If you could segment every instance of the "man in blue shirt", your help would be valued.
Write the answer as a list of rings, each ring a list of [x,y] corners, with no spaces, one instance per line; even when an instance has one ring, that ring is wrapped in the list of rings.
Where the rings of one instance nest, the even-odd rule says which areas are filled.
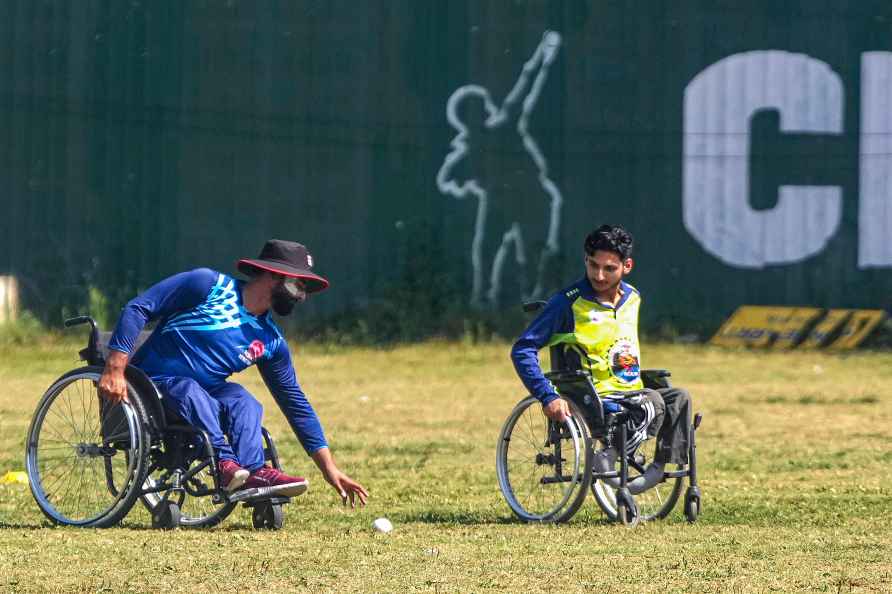
[[[296,303],[303,302],[308,295],[328,288],[328,281],[312,271],[312,257],[302,244],[274,239],[267,242],[257,259],[241,259],[236,266],[251,279],[245,282],[203,267],[169,277],[130,301],[125,307],[109,342],[109,354],[99,385],[100,392],[111,401],[126,399],[127,387],[124,372],[129,363],[144,370],[159,388],[166,408],[207,433],[216,452],[222,485],[235,499],[273,495],[296,496],[307,490],[307,479],[291,476],[264,464],[261,424],[263,410],[261,404],[239,384],[226,381],[229,376],[254,364],[304,448],[345,503],[365,505],[368,494],[364,488],[337,467],[316,414],[297,382],[287,342],[271,316],[270,309],[281,315],[288,315]],[[135,341],[147,323],[155,320],[159,322],[148,340],[136,351]]]
[[[662,480],[665,464],[687,464],[690,427],[690,397],[686,391],[673,387],[656,390],[643,390],[638,333],[638,317],[641,300],[638,290],[623,280],[633,269],[633,238],[623,227],[603,225],[588,235],[584,243],[585,276],[550,299],[541,313],[530,324],[514,345],[511,354],[517,373],[530,393],[542,402],[545,416],[562,423],[570,413],[569,406],[542,372],[538,358],[538,349],[561,343],[566,344],[570,352],[575,353],[582,368],[590,372],[597,392],[609,404],[609,397],[622,397],[624,393],[643,391],[642,417],[630,438],[632,447],[650,437],[657,437],[656,458],[643,474],[629,483],[630,491],[634,494],[649,488]],[[618,453],[608,447],[595,461],[600,472],[612,469]]]

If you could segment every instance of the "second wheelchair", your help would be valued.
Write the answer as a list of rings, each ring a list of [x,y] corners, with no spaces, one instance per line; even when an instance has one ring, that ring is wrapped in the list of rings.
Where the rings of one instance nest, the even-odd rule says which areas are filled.
[[[533,522],[561,522],[569,520],[578,510],[590,491],[601,509],[609,519],[629,525],[666,517],[672,510],[681,496],[686,478],[689,484],[684,496],[684,512],[688,522],[695,522],[700,512],[701,495],[697,480],[695,433],[703,417],[698,413],[694,417],[689,436],[688,464],[666,469],[661,481],[653,487],[633,496],[628,487],[629,482],[642,475],[656,453],[656,439],[650,439],[635,445],[630,440],[630,426],[639,406],[641,392],[630,392],[609,400],[599,397],[589,373],[572,364],[564,345],[551,346],[552,371],[546,375],[569,405],[572,415],[563,423],[552,421],[544,415],[540,402],[531,396],[520,401],[509,415],[502,428],[497,447],[497,472],[500,489],[511,509],[522,520]],[[647,389],[669,388],[669,372],[664,370],[644,370],[641,375]],[[595,457],[606,453],[609,447],[620,453],[612,470],[595,469]]]

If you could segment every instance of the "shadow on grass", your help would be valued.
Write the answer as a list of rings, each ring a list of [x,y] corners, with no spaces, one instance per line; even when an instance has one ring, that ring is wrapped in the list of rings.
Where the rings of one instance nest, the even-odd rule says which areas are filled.
[[[447,524],[471,526],[494,525],[523,525],[528,524],[512,515],[496,515],[491,512],[486,512],[443,510],[436,510],[413,513],[402,513],[394,514],[394,519],[402,523],[441,524]],[[604,519],[587,522],[593,525],[606,525],[612,523]]]
[[[57,527],[49,522],[35,524],[31,523],[14,524],[0,521],[0,530],[32,530],[53,529]]]
[[[521,523],[514,516],[497,516],[486,512],[447,510],[427,510],[425,511],[393,514],[395,518],[402,523],[445,524],[468,525],[492,525]]]

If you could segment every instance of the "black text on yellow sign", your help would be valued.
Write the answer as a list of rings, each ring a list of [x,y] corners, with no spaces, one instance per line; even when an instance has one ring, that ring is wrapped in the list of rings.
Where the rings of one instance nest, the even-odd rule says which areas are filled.
[[[721,346],[743,346],[784,349],[792,348],[800,344],[804,348],[824,347],[836,350],[856,348],[885,318],[887,314],[882,310],[827,309],[804,307],[741,306],[722,326],[710,342]]]

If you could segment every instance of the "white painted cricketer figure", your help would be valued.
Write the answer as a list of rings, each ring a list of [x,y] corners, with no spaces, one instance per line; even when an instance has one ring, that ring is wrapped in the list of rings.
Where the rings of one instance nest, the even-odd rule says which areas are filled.
[[[529,131],[529,117],[537,102],[547,78],[549,68],[557,56],[561,43],[560,33],[547,30],[533,54],[525,64],[518,79],[500,107],[496,106],[488,90],[480,85],[471,84],[460,87],[448,99],[446,113],[448,122],[458,133],[451,142],[451,150],[445,158],[436,179],[440,192],[458,199],[472,197],[478,200],[474,232],[471,248],[471,260],[473,273],[471,303],[477,307],[495,304],[500,293],[504,263],[513,249],[515,262],[520,270],[526,270],[527,258],[522,225],[516,220],[510,220],[492,259],[489,271],[488,287],[483,286],[487,267],[483,246],[491,207],[492,189],[486,181],[473,175],[463,180],[456,175],[455,169],[460,162],[473,159],[472,151],[477,140],[460,114],[461,107],[471,100],[482,101],[485,111],[484,130],[497,130],[510,126],[518,104],[521,108],[516,121],[516,130],[524,151],[536,169],[536,178],[548,201],[544,247],[538,259],[535,284],[532,288],[526,287],[523,299],[537,298],[544,294],[543,275],[548,262],[558,251],[558,237],[563,199],[559,188],[549,176],[548,164],[538,144]]]

